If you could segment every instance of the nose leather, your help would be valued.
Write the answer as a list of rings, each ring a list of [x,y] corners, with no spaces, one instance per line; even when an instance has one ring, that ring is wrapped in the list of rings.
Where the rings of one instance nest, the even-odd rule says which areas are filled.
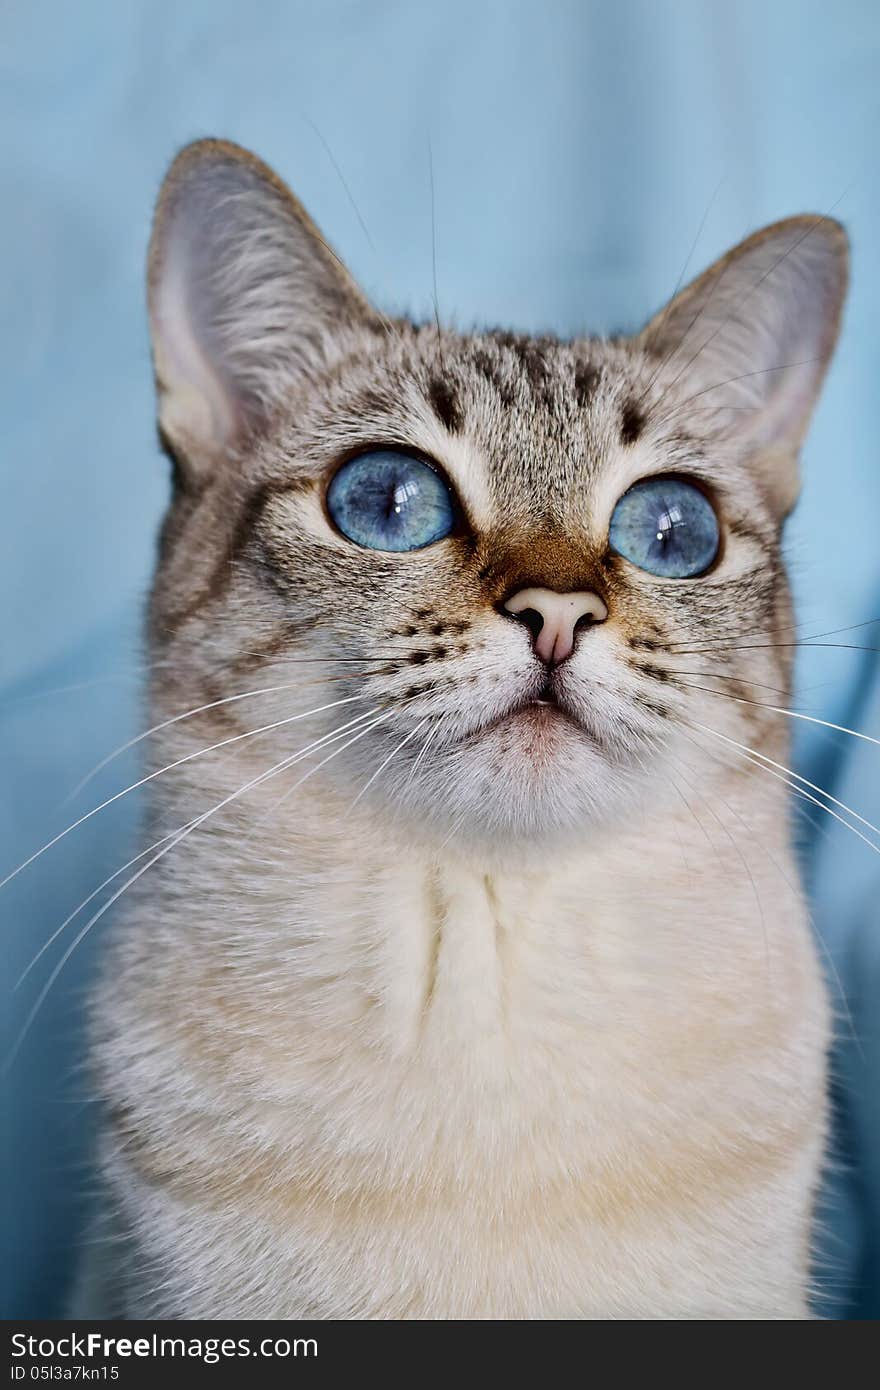
[[[559,593],[549,589],[533,587],[519,590],[504,603],[504,608],[516,617],[530,610],[538,614],[542,621],[540,629],[533,640],[534,650],[541,660],[550,665],[558,665],[570,655],[574,647],[576,625],[582,617],[590,615],[594,621],[601,622],[607,617],[607,607],[594,592]]]

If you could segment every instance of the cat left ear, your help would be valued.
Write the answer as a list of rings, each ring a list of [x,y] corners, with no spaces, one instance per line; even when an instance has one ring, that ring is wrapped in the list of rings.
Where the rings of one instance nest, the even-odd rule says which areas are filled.
[[[164,182],[155,215],[148,262],[148,297],[161,431],[186,468],[211,467],[259,430],[293,377],[318,370],[326,363],[331,339],[342,327],[376,317],[355,283],[292,194],[268,167],[244,149],[225,141],[203,140],[186,147],[176,158]]]
[[[647,326],[635,341],[659,361],[656,384],[667,399],[663,408],[675,412],[684,424],[690,412],[716,412],[719,423],[750,450],[769,497],[779,516],[787,515],[798,494],[797,456],[838,335],[848,276],[848,239],[842,226],[830,218],[805,216],[784,220],[759,231],[729,252],[681,292]]]

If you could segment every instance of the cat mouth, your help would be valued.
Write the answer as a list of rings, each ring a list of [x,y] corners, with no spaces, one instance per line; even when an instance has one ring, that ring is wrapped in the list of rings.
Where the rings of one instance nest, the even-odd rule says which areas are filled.
[[[496,731],[520,727],[524,733],[545,731],[549,734],[566,729],[582,734],[584,730],[579,721],[562,706],[548,681],[537,694],[531,695],[516,702],[507,710],[484,723],[467,735],[463,742],[472,742]]]
[[[548,696],[543,695],[531,698],[514,708],[506,718],[515,720],[526,719],[551,726],[555,724],[568,725],[577,729],[581,727],[577,720],[567,712],[553,695]]]
[[[555,688],[550,678],[547,678],[538,693],[528,699],[525,703],[524,708],[539,707],[557,710],[561,714],[565,714],[558,700]]]

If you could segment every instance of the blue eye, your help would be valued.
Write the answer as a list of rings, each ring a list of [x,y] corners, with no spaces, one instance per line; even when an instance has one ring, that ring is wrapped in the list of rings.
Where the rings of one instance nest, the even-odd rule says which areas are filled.
[[[342,466],[331,480],[327,495],[328,512],[338,529],[357,545],[371,549],[400,552],[423,548],[447,536],[455,525],[455,511],[449,489],[438,473],[426,463],[413,456],[388,450],[381,450],[357,456]]]
[[[609,542],[617,552],[643,570],[663,578],[687,578],[702,574],[710,567],[717,555],[720,541],[718,521],[709,499],[698,488],[680,479],[669,477],[656,477],[637,483],[620,498],[614,511],[609,530]]]

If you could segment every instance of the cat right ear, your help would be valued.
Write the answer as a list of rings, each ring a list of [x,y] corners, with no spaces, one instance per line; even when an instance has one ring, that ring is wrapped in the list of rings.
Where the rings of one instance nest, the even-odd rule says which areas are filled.
[[[184,148],[173,163],[162,188],[154,220],[148,263],[148,298],[161,431],[184,468],[207,469],[236,451],[246,438],[258,432],[282,394],[298,376],[319,371],[326,362],[331,338],[343,326],[376,318],[360,290],[293,195],[268,167],[242,148],[224,141],[201,140]]]
[[[779,518],[789,513],[798,494],[798,454],[838,335],[848,276],[848,240],[843,226],[828,217],[806,215],[783,220],[754,233],[700,275],[653,318],[637,340],[657,362],[653,376],[660,384],[662,401],[681,382],[682,410],[708,411],[747,448],[753,466]]]

